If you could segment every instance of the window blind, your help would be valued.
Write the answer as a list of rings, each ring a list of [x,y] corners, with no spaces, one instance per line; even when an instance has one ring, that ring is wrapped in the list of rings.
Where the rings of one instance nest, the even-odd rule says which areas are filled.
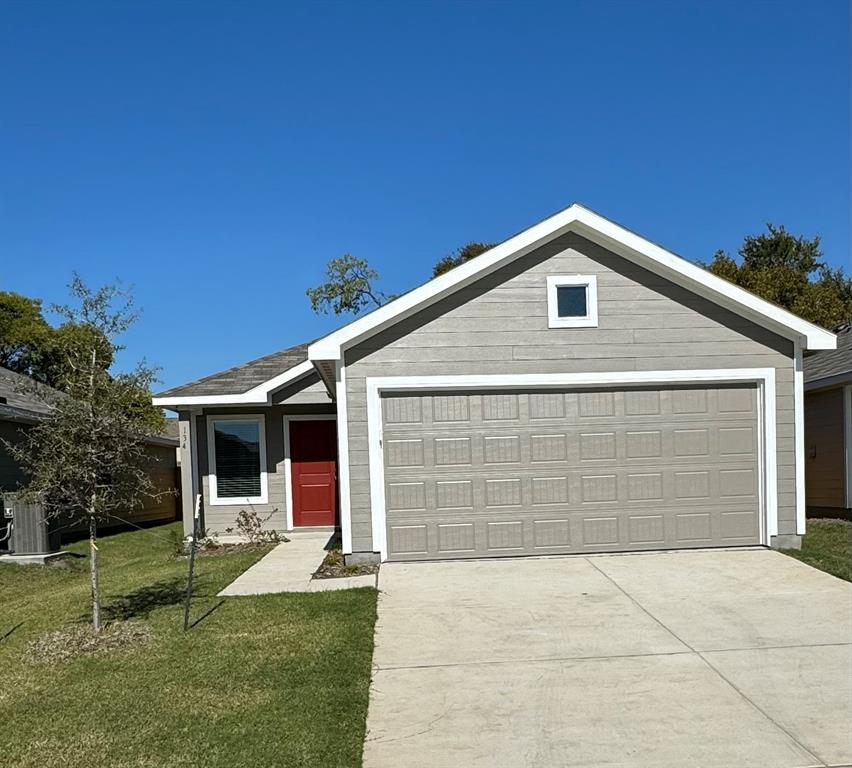
[[[244,421],[228,420],[214,422],[216,473],[216,495],[221,498],[246,498],[261,496],[260,433],[258,421]]]

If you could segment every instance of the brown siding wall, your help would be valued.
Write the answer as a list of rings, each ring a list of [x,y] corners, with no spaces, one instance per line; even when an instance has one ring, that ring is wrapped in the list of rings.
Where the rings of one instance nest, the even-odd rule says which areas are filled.
[[[845,472],[843,406],[843,388],[805,394],[805,439],[806,499],[808,507],[845,507]]]
[[[648,370],[772,367],[776,368],[779,533],[795,533],[794,413],[792,343],[723,308],[648,271],[579,236],[565,235],[346,352],[353,551],[372,551],[365,378],[374,376],[635,371]],[[546,275],[594,274],[598,278],[598,328],[548,329],[547,323]]]

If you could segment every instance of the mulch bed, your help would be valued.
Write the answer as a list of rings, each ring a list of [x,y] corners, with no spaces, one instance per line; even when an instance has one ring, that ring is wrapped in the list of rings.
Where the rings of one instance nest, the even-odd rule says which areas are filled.
[[[100,633],[95,633],[90,624],[73,626],[47,634],[27,645],[26,650],[26,658],[33,663],[44,664],[52,664],[64,662],[79,657],[113,650],[139,647],[149,644],[152,639],[151,631],[144,623],[128,621],[117,621],[104,626]]]
[[[196,557],[212,557],[242,553],[249,553],[260,552],[265,553],[270,551],[277,545],[266,543],[256,543],[243,542],[239,543],[219,544],[205,546],[196,551]]]
[[[339,578],[376,574],[379,570],[379,564],[345,565],[342,553],[340,549],[330,549],[323,561],[312,577],[318,579]]]

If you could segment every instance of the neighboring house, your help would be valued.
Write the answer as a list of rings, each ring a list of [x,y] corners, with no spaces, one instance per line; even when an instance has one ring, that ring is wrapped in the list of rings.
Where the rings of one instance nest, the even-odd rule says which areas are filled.
[[[851,515],[852,511],[852,324],[848,323],[835,330],[838,341],[836,350],[818,352],[806,358],[804,368],[805,390],[806,491],[808,513],[815,515]]]
[[[45,385],[35,384],[28,378],[4,368],[0,367],[0,437],[12,443],[22,440],[26,430],[50,412],[49,400],[57,393]],[[175,488],[177,476],[176,449],[179,445],[176,434],[165,433],[161,436],[149,438],[146,451],[155,460],[149,470],[155,488],[161,492]],[[136,523],[175,520],[179,504],[173,494],[145,500],[143,508],[132,511],[127,518]],[[4,442],[0,441],[0,494],[13,492],[25,484],[26,478],[23,470],[7,449]]]
[[[186,532],[191,530],[194,493],[203,495],[203,525],[222,531],[241,509],[255,509],[277,528],[339,524],[347,560],[456,558],[745,545],[797,546],[805,527],[802,357],[805,350],[835,348],[835,336],[671,253],[579,205],[574,205],[312,344],[297,346],[160,394],[153,402],[178,412],[181,423],[183,510]]]

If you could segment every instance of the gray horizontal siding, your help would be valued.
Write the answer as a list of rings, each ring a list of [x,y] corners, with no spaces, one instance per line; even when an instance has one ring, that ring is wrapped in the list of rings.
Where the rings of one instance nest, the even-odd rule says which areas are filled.
[[[301,378],[296,382],[274,393],[272,397],[273,404],[278,405],[330,405],[332,401],[325,386],[320,379],[318,373],[312,372]]]
[[[308,405],[297,401],[293,404],[287,399],[288,406],[206,408],[196,421],[198,446],[198,460],[204,512],[204,527],[211,532],[224,533],[227,528],[234,526],[236,517],[241,510],[257,512],[263,518],[270,517],[264,527],[279,530],[286,530],[286,486],[284,470],[284,445],[283,420],[285,414],[323,414],[334,413],[334,406],[326,398],[326,403]],[[218,414],[247,415],[265,415],[268,503],[249,505],[242,504],[228,505],[210,505],[210,492],[207,433],[207,417]]]
[[[779,533],[795,533],[795,472],[792,343],[572,233],[554,241],[345,352],[353,545],[354,551],[372,551],[365,378],[377,376],[552,373],[770,367],[776,369],[778,436]],[[545,277],[549,275],[592,274],[597,276],[599,327],[548,329]]]

